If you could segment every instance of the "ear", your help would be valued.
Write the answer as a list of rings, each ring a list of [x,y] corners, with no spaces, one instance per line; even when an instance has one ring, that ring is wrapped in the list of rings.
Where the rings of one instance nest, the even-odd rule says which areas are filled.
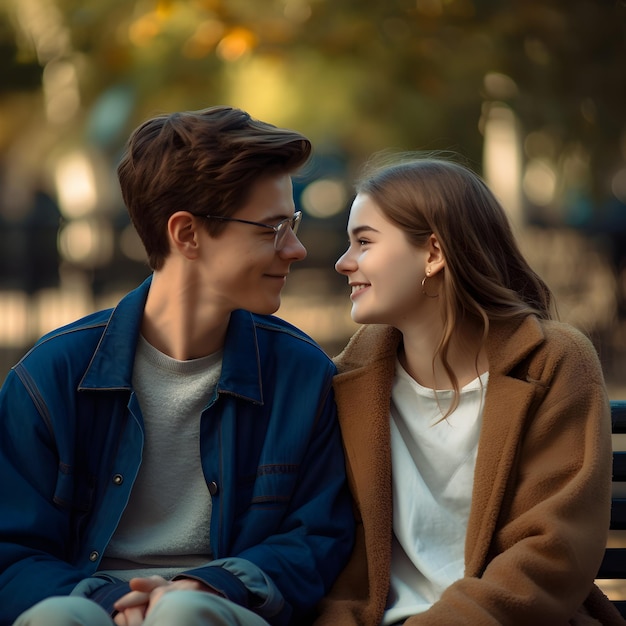
[[[445,258],[442,251],[440,243],[436,235],[433,232],[429,237],[427,244],[427,258],[425,270],[425,274],[428,276],[433,276],[443,269],[446,265]]]
[[[199,230],[202,226],[199,220],[202,219],[186,211],[178,211],[171,215],[167,222],[168,236],[172,251],[177,253],[189,259],[194,259],[198,257],[200,245]]]

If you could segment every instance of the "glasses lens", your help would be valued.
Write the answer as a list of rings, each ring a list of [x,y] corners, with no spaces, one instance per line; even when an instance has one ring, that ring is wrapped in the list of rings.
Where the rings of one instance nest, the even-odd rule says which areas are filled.
[[[282,221],[276,225],[276,233],[274,243],[276,250],[280,250],[286,241],[287,235],[290,229],[291,229],[295,235],[297,233],[302,216],[302,212],[297,212],[293,218],[289,218]]]
[[[284,220],[276,225],[276,230],[275,234],[274,245],[276,250],[280,250],[284,245],[289,228],[289,220]]]
[[[299,211],[294,214],[294,217],[290,221],[290,225],[295,235],[296,234],[297,234],[302,218],[302,213],[303,212]]]

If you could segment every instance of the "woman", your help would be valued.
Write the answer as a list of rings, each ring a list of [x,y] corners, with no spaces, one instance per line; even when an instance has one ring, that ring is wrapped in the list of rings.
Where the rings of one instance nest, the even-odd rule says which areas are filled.
[[[335,265],[351,286],[352,318],[363,325],[335,361],[339,368],[335,389],[358,523],[357,542],[352,558],[322,606],[317,625],[457,625],[623,624],[622,618],[593,582],[606,544],[610,509],[611,457],[610,410],[600,364],[591,342],[574,328],[553,320],[550,290],[521,255],[503,210],[482,180],[465,167],[440,158],[415,159],[381,167],[358,181],[348,223],[349,248]]]

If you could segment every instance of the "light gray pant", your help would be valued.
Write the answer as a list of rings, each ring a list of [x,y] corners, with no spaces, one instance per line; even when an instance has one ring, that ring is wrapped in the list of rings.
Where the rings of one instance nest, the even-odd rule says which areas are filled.
[[[165,593],[142,624],[148,626],[268,626],[267,622],[255,613],[217,595],[201,591],[179,590]],[[74,596],[59,596],[45,599],[18,617],[13,626],[114,626],[112,618],[97,604],[85,598]]]

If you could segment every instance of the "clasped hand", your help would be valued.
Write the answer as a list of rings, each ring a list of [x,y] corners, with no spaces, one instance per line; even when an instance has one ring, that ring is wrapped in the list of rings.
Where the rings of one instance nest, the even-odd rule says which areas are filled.
[[[194,590],[215,593],[215,591],[198,580],[187,578],[169,581],[159,576],[152,576],[145,578],[134,578],[129,581],[131,591],[123,596],[115,602],[114,607],[118,612],[113,618],[113,622],[118,626],[142,626],[145,618],[164,595],[166,593],[178,590]]]

